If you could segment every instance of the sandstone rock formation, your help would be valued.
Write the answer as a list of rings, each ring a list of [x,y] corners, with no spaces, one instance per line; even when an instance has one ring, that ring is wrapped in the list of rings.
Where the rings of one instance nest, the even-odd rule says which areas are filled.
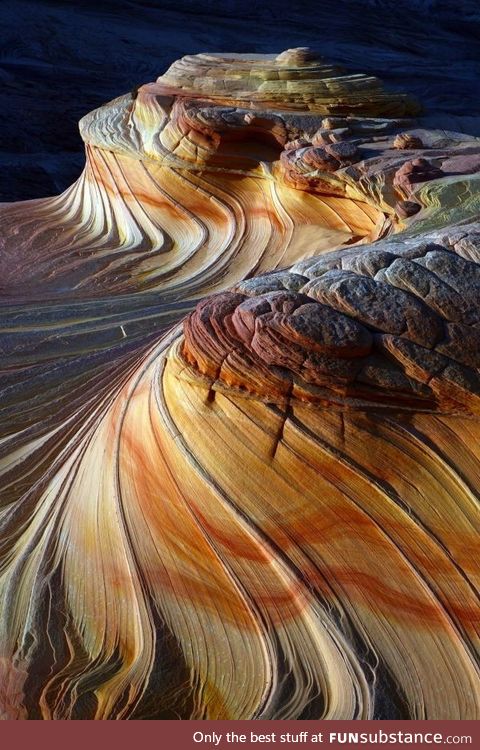
[[[81,179],[61,196],[1,206],[2,347],[0,430],[0,705],[4,718],[478,718],[480,698],[478,663],[478,512],[480,464],[480,141],[467,135],[424,129],[411,119],[420,109],[406,96],[386,92],[376,78],[339,71],[310,50],[299,48],[272,55],[197,55],[179,60],[159,79],[98,109],[80,121],[88,161]]]

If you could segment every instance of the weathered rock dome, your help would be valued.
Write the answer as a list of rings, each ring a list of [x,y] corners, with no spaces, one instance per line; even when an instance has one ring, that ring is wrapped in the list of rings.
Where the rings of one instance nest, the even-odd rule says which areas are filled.
[[[480,140],[460,133],[427,130],[411,118],[420,111],[407,95],[387,92],[376,77],[341,71],[305,47],[272,55],[204,54],[181,58],[161,77],[83,117],[80,126],[86,149],[86,169],[62,196],[0,206],[1,333],[0,482],[0,709],[4,718],[326,718],[478,719],[478,514],[480,463]]]

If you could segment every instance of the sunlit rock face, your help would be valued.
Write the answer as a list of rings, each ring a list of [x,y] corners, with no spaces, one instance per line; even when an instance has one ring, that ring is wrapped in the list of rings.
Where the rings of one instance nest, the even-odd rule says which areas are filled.
[[[1,206],[2,351],[0,429],[0,706],[3,718],[234,718],[478,718],[480,687],[478,668],[478,503],[480,467],[480,190],[480,140],[462,134],[427,130],[412,119],[419,107],[406,96],[386,92],[377,79],[336,69],[307,48],[270,55],[198,55],[175,62],[163,76],[85,116],[80,124],[88,161],[80,180],[61,196]]]
[[[247,275],[285,265],[328,248],[366,237],[374,239],[382,229],[384,217],[360,191],[339,202],[346,195],[336,184],[322,196],[298,197],[291,173],[300,171],[298,166],[282,167],[279,161],[283,148],[297,137],[313,136],[330,113],[403,115],[415,110],[415,105],[401,95],[385,94],[378,79],[360,75],[344,75],[305,50],[292,50],[277,56],[195,56],[178,61],[157,81],[117,99],[83,118],[79,127],[87,148],[87,166],[79,181],[60,197],[3,208],[4,246],[1,270],[9,294],[60,297],[96,296],[104,290],[108,295],[154,290],[183,301],[215,291]],[[330,158],[329,173],[352,161]],[[17,236],[22,225],[21,243]]]

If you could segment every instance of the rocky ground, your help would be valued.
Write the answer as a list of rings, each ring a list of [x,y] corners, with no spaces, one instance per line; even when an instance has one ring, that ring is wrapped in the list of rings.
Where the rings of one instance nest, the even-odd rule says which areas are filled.
[[[184,0],[164,2],[133,0],[68,3],[57,0],[7,0],[0,5],[1,50],[0,55],[0,107],[0,200],[18,200],[55,194],[66,188],[80,174],[84,161],[83,144],[78,132],[78,119],[87,112],[139,84],[157,78],[170,63],[184,55],[201,51],[271,52],[290,47],[314,46],[330,61],[380,76],[388,85],[416,95],[428,110],[424,125],[480,135],[480,61],[477,53],[480,19],[477,2],[466,0],[457,3],[407,0],[296,2],[211,1],[201,3]]]
[[[0,204],[0,719],[168,718],[477,719],[480,715],[478,653],[478,522],[480,461],[480,141],[475,4],[394,2],[294,4],[183,3],[9,3],[2,5],[3,145],[0,170],[5,198],[47,198]]]

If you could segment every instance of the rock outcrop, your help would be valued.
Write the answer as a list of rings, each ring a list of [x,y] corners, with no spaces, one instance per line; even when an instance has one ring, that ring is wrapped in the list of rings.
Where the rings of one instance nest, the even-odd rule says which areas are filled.
[[[175,62],[161,78],[92,112],[80,121],[88,161],[80,180],[59,197],[1,205],[0,546],[0,707],[4,718],[327,718],[478,718],[480,687],[478,664],[478,516],[480,463],[480,140],[467,135],[426,129],[412,119],[420,108],[405,95],[386,92],[377,78],[340,71],[307,48],[270,55],[195,55]]]
[[[211,386],[238,388],[274,404],[293,398],[313,403],[337,402],[344,406],[407,409],[480,414],[480,311],[477,304],[480,285],[480,250],[474,243],[478,235],[478,224],[464,226],[457,235],[422,234],[422,240],[385,240],[359,249],[338,251],[294,265],[291,269],[243,281],[232,290],[204,300],[185,322],[184,358],[201,374],[213,379]]]

